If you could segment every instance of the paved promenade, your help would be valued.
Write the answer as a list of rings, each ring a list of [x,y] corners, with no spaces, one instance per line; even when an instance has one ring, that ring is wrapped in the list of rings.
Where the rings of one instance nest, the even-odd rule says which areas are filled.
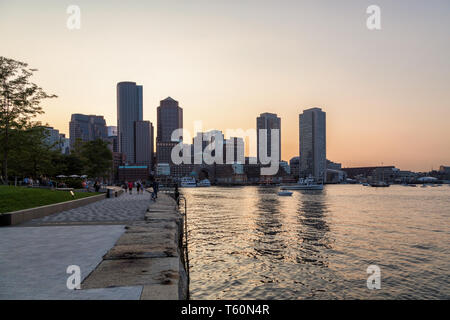
[[[33,220],[21,225],[22,226],[31,226],[57,224],[75,224],[80,222],[85,223],[120,223],[122,224],[127,222],[144,220],[145,213],[150,201],[150,193],[138,194],[134,191],[132,195],[128,194],[124,194],[116,198],[105,199],[88,205],[38,219]]]
[[[139,194],[124,194],[116,198],[105,199],[85,206],[33,220],[17,226],[0,228],[0,299],[84,299],[136,300],[143,299],[177,299],[185,296],[185,277],[178,246],[182,224],[174,200],[166,195],[161,194],[156,203],[150,200],[150,193]],[[71,290],[67,288],[67,280],[71,274],[67,274],[67,267],[72,265],[79,266],[81,271],[81,290]]]
[[[68,265],[79,265],[81,272],[81,280],[85,279],[96,267],[102,260],[102,256],[110,249],[125,231],[125,226],[115,225],[113,226],[66,226],[44,227],[9,227],[0,229],[0,300],[15,299],[140,299],[142,287],[115,288],[92,290],[68,290],[66,283],[70,274],[66,273]]]

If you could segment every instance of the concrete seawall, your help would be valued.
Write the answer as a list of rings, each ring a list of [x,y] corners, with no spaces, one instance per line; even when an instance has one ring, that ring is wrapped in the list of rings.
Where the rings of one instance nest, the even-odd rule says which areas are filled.
[[[142,286],[141,300],[182,300],[188,298],[188,280],[184,264],[183,241],[183,226],[184,220],[178,209],[175,200],[166,194],[160,194],[156,202],[150,201],[148,210],[145,216],[145,221],[136,221],[126,226],[126,230],[113,247],[104,256],[102,261],[92,273],[82,282],[81,289],[88,289],[114,287],[121,287]]]

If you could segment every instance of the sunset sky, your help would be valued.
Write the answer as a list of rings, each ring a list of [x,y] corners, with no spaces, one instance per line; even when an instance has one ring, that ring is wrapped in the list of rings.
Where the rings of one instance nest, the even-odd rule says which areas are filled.
[[[321,107],[327,114],[327,158],[344,166],[393,165],[405,170],[426,171],[450,164],[450,0],[415,1],[411,0],[299,1],[230,0],[70,1],[0,1],[0,55],[29,63],[31,67],[40,69],[33,80],[48,92],[57,94],[60,98],[44,103],[45,114],[38,119],[67,134],[71,113],[104,115],[108,125],[116,125],[116,83],[122,81],[134,81],[144,86],[144,120],[151,120],[156,127],[156,108],[161,100],[169,96],[179,101],[184,111],[184,127],[192,131],[194,121],[202,119],[205,129],[247,129],[256,127],[256,117],[263,112],[277,113],[282,119],[282,159],[287,160],[298,154],[298,115],[306,108]],[[366,26],[367,7],[373,3],[381,7],[381,30],[369,31]],[[74,4],[81,8],[81,30],[70,30],[66,27],[67,7]]]

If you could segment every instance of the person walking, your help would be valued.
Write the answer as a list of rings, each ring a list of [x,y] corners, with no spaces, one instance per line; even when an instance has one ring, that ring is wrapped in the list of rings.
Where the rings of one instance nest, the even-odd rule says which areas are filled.
[[[175,184],[175,191],[174,193],[177,205],[179,206],[179,199],[180,195],[179,191],[178,184]]]
[[[127,193],[128,189],[128,183],[126,180],[123,185],[124,191],[125,189],[125,195]]]
[[[157,194],[159,190],[159,183],[155,180],[154,180],[152,185],[154,194],[155,194],[155,198],[159,197],[157,195]]]
[[[140,193],[140,188],[141,186],[138,180],[136,183],[137,194],[139,195]]]
[[[132,194],[133,184],[134,183],[130,182],[128,183],[129,193],[130,194]]]
[[[95,192],[97,192],[98,193],[100,189],[100,184],[97,180],[94,185]]]

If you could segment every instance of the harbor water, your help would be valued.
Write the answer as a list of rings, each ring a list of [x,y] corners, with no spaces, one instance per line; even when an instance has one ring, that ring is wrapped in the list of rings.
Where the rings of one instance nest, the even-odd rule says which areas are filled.
[[[323,191],[294,191],[292,197],[281,197],[277,195],[278,187],[217,187],[182,189],[182,193],[188,200],[188,214],[190,271],[190,289],[191,299],[450,299],[450,187],[446,185],[439,187],[415,188],[395,185],[388,188],[374,188],[357,185],[326,185]],[[380,267],[381,289],[369,290],[367,286],[367,269],[371,264]]]

